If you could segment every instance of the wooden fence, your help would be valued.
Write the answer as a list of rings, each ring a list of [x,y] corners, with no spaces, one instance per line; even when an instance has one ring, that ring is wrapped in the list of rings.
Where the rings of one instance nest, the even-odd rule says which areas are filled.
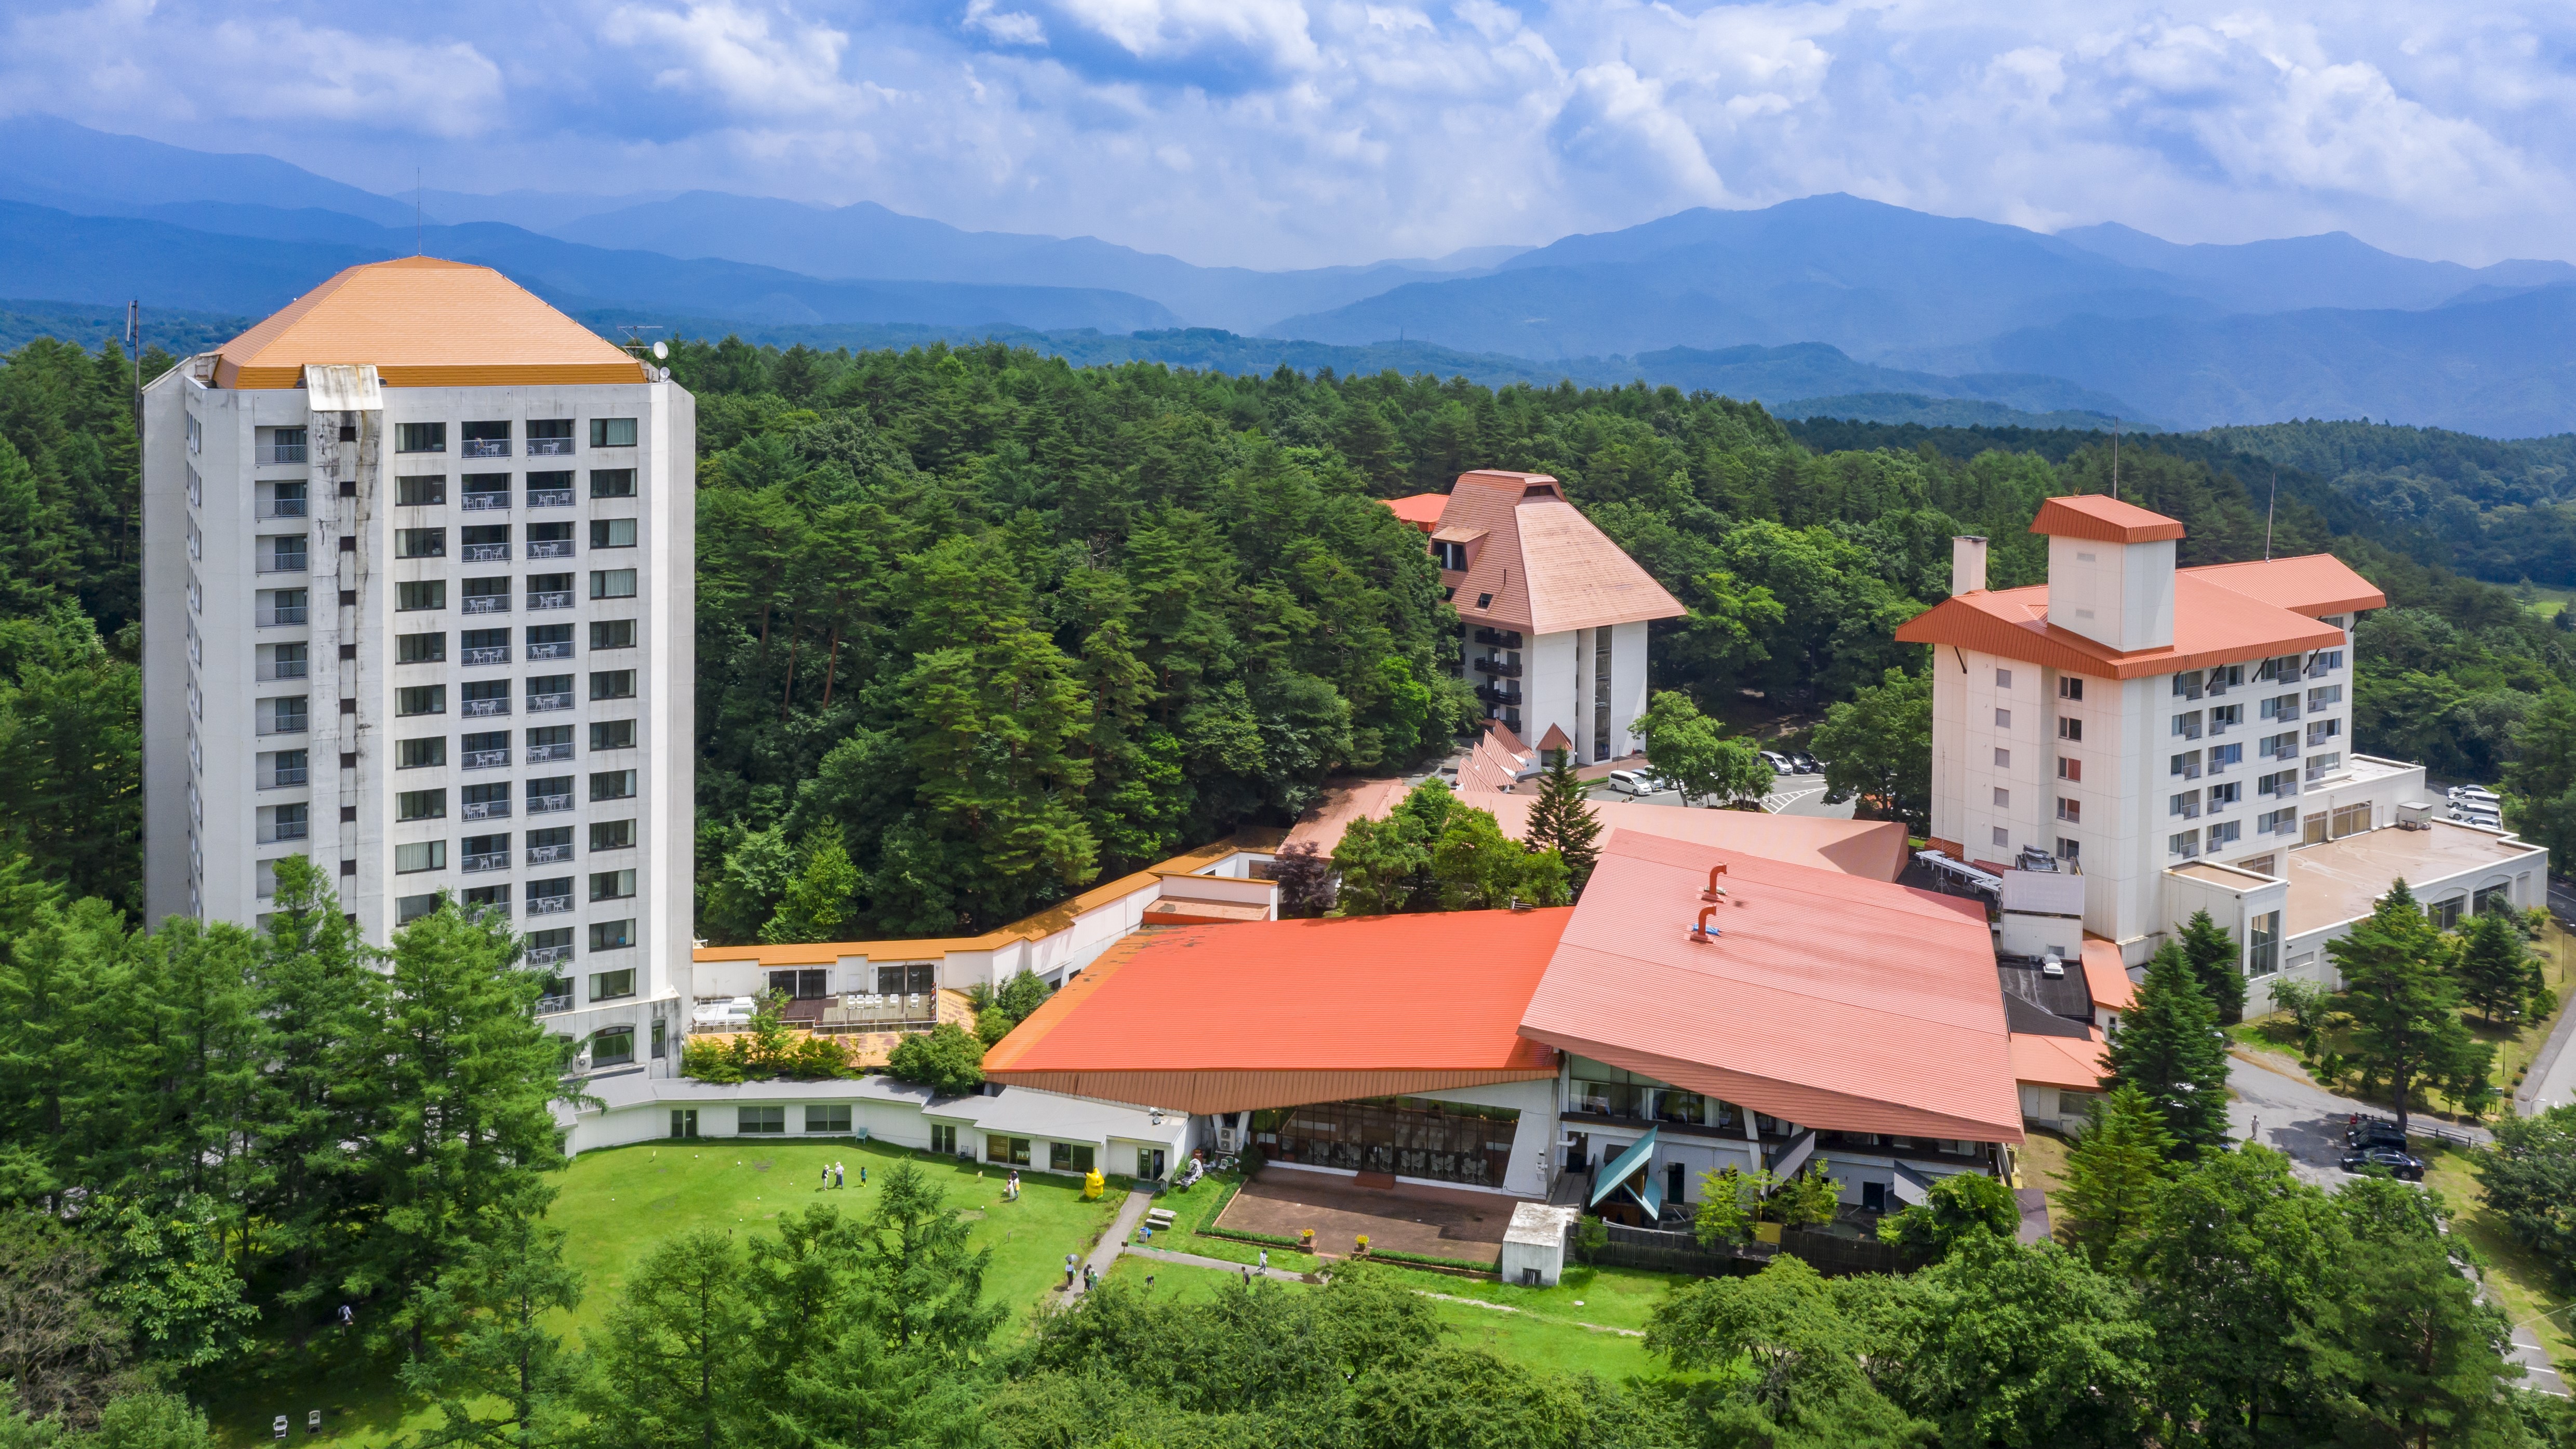
[[[1918,1256],[1886,1243],[1794,1229],[1785,1230],[1778,1249],[1758,1242],[1729,1249],[1704,1247],[1691,1233],[1605,1224],[1608,1240],[1592,1254],[1595,1264],[1710,1277],[1756,1273],[1780,1251],[1804,1259],[1821,1274],[1836,1276],[1863,1273],[1905,1273],[1922,1265]]]

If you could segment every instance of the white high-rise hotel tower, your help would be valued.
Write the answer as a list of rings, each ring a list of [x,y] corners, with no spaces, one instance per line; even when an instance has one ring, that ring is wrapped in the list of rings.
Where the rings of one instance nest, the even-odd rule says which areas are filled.
[[[688,393],[488,268],[417,257],[347,269],[216,352],[193,357],[146,389],[144,415],[144,695],[147,912],[253,924],[268,909],[276,862],[301,853],[319,864],[367,940],[380,945],[440,893],[507,912],[555,983],[541,1011],[603,1071],[631,1062],[660,1075],[675,1066],[691,920],[694,402]]]

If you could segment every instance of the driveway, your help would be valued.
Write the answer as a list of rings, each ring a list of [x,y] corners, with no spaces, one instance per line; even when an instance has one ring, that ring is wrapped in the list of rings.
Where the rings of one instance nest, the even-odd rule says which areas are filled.
[[[1821,775],[1777,775],[1762,804],[1768,813],[1843,819],[1855,818],[1856,800],[1832,804],[1825,801],[1826,787]],[[1679,792],[1669,791],[1634,797],[1604,784],[1595,784],[1586,792],[1589,798],[1599,801],[1626,801],[1680,807],[1687,806]]]

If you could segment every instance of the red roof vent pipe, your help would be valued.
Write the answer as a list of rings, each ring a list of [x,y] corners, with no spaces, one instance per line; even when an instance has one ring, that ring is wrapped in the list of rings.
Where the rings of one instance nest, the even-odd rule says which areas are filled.
[[[1689,935],[1689,939],[1695,943],[1707,943],[1722,934],[1722,929],[1710,925],[1710,917],[1714,914],[1715,906],[1703,906]]]
[[[1710,867],[1709,884],[1701,897],[1704,902],[1714,903],[1726,897],[1727,893],[1724,887],[1719,884],[1719,878],[1729,872],[1726,864],[1720,863]]]

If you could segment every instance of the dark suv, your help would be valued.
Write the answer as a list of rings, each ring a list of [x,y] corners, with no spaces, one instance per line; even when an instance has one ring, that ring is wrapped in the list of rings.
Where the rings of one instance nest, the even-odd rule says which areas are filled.
[[[2407,1149],[2407,1139],[2391,1120],[2356,1115],[2349,1118],[2346,1139],[2348,1147],[2357,1150],[2378,1147],[2393,1149],[2402,1153]]]
[[[2346,1172],[2359,1173],[2372,1169],[2380,1170],[2400,1180],[2421,1181],[2424,1175],[2424,1164],[2399,1148],[2374,1145],[2352,1149],[2343,1155],[2339,1163]]]

